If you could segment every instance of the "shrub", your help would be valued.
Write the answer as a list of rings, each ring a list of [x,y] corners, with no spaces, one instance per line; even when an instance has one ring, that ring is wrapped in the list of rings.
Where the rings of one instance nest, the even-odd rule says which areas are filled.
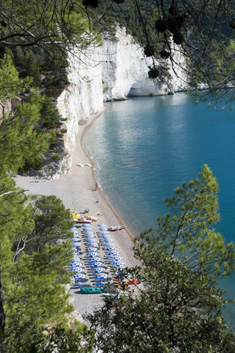
[[[52,158],[54,159],[52,160],[58,161],[60,158],[60,154],[58,152],[54,154]]]

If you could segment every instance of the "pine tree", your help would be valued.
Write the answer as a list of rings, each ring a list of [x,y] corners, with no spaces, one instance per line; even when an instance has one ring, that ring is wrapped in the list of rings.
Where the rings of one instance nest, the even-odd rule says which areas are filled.
[[[221,311],[223,307],[229,300],[224,298],[224,293],[219,287],[217,281],[219,277],[229,275],[234,268],[235,248],[233,243],[225,244],[224,238],[211,227],[219,220],[217,195],[218,185],[209,168],[204,165],[199,176],[175,190],[175,197],[166,200],[166,204],[170,211],[164,218],[158,218],[158,226],[156,231],[147,231],[136,240],[135,249],[136,256],[140,261],[140,267],[127,269],[119,274],[120,285],[119,290],[123,293],[118,300],[112,297],[107,299],[103,308],[88,317],[93,328],[96,333],[95,339],[96,347],[102,351],[134,353],[148,352],[159,353],[187,352],[200,353],[232,353],[235,348],[235,334],[228,330]],[[139,281],[135,288],[136,296],[125,291],[125,284],[127,276]]]
[[[25,163],[32,163],[39,158],[49,145],[52,135],[43,133],[39,127],[43,104],[48,102],[36,91],[32,91],[29,98],[18,104],[15,111],[3,114],[0,125],[0,280],[0,353],[27,353],[36,352],[40,353],[44,351],[51,352],[55,351],[56,346],[61,346],[61,351],[69,352],[70,348],[88,352],[89,348],[82,341],[87,333],[85,326],[75,322],[73,327],[69,327],[68,316],[73,308],[68,301],[69,296],[65,289],[65,285],[69,283],[69,277],[66,268],[72,257],[72,245],[70,240],[72,233],[68,230],[72,227],[69,221],[70,213],[64,206],[60,200],[53,196],[43,197],[27,197],[24,190],[17,187],[12,177],[17,170],[24,167]],[[20,80],[10,56],[5,55],[0,64],[0,96],[1,100],[12,98],[23,91],[25,86],[29,87],[30,80]],[[63,339],[67,343],[65,348],[62,344]]]

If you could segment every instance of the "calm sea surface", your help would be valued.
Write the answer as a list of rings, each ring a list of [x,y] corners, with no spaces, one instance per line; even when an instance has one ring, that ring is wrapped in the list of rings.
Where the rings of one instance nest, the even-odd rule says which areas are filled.
[[[166,213],[164,198],[173,196],[173,190],[183,182],[198,176],[202,166],[206,164],[210,167],[219,184],[219,200],[221,220],[216,227],[218,231],[222,233],[228,242],[235,241],[235,112],[227,108],[221,112],[216,111],[212,108],[207,108],[207,103],[195,104],[195,99],[181,93],[172,96],[135,98],[126,101],[116,102],[106,104],[106,112],[94,123],[85,136],[84,144],[89,153],[95,159],[98,184],[124,220],[137,236],[142,231],[156,225],[155,218]],[[222,286],[226,289],[230,296],[235,297],[235,275],[221,282]],[[225,314],[231,326],[235,329],[235,307],[231,305]]]

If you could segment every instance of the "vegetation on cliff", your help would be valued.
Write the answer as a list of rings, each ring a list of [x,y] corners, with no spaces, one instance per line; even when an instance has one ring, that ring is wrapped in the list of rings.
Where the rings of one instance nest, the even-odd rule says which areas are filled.
[[[86,1],[87,7],[91,6],[90,13],[94,18],[98,26],[104,30],[109,28],[117,22],[126,28],[145,49],[145,55],[154,57],[160,60],[159,66],[153,62],[149,72],[150,78],[157,78],[161,73],[163,65],[166,59],[175,65],[181,65],[174,59],[174,44],[178,45],[175,49],[187,59],[187,67],[182,68],[187,73],[191,80],[191,86],[196,89],[206,86],[217,101],[223,94],[222,90],[234,82],[235,63],[234,37],[235,19],[233,3],[227,0],[218,2],[213,1],[209,1],[163,0],[152,1],[136,0],[119,0],[111,2],[104,0],[96,1],[95,10],[93,7],[93,0]],[[234,96],[232,93],[228,102],[234,101]]]
[[[163,59],[174,60],[170,46],[171,37],[189,59],[189,67],[192,71],[195,86],[200,82],[207,82],[214,90],[234,79],[234,42],[232,38],[234,27],[233,9],[230,1],[205,1],[188,2],[184,0],[174,1],[145,2],[116,0],[107,6],[107,2],[100,3],[96,0],[72,0],[36,1],[2,0],[0,12],[0,103],[2,110],[0,121],[0,347],[1,353],[62,352],[89,352],[94,341],[94,334],[79,323],[70,326],[67,318],[72,309],[64,285],[70,281],[65,269],[72,256],[68,218],[70,213],[56,197],[27,197],[23,190],[16,187],[13,177],[16,172],[32,166],[38,170],[41,165],[41,157],[55,142],[55,128],[60,122],[60,118],[48,96],[57,96],[67,82],[65,71],[67,63],[66,55],[75,46],[82,50],[91,43],[100,43],[99,34],[103,18],[106,18],[105,29],[110,27],[118,18],[122,24],[128,23],[130,30],[144,44],[146,56],[158,55]],[[225,275],[232,271],[234,260],[234,246],[224,244],[223,238],[210,228],[217,219],[217,185],[208,168],[204,168],[199,178],[177,189],[175,198],[167,200],[167,204],[175,214],[159,220],[157,234],[147,233],[136,243],[136,254],[143,264],[143,268],[129,269],[130,274],[140,279],[145,286],[138,297],[123,296],[116,307],[111,306],[113,301],[108,301],[102,310],[91,320],[97,331],[95,345],[107,351],[136,352],[140,351],[171,352],[177,347],[181,351],[202,352],[234,352],[234,335],[228,332],[221,314],[221,309],[225,301],[216,285],[216,275],[220,272]],[[17,99],[17,105],[9,112],[5,109],[7,100]],[[153,66],[150,70],[153,78],[159,70]]]
[[[18,170],[24,171],[29,168],[40,169],[42,165],[41,156],[56,143],[56,129],[61,123],[61,119],[49,95],[55,96],[63,89],[66,82],[65,69],[67,64],[66,55],[72,44],[72,38],[77,41],[85,32],[89,22],[72,12],[73,25],[67,21],[68,9],[65,2],[11,1],[2,1],[0,12],[0,101],[2,113],[0,119],[0,277],[0,351],[9,353],[22,352],[53,352],[57,346],[64,352],[88,351],[83,342],[87,330],[83,324],[69,322],[68,317],[73,308],[68,302],[68,295],[65,285],[69,283],[69,276],[65,269],[72,256],[71,236],[69,219],[70,213],[57,197],[27,197],[23,190],[16,187],[13,177]],[[88,42],[88,38],[82,38],[78,41],[83,48]],[[71,40],[66,40],[67,29],[67,25],[70,29]],[[62,28],[63,20],[67,24]],[[8,108],[10,100],[12,107]]]

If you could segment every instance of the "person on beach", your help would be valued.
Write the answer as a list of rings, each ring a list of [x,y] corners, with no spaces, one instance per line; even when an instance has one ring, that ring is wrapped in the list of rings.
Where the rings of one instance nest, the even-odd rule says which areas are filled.
[[[96,181],[95,188],[94,187],[93,191],[97,191],[98,187],[98,185]]]

